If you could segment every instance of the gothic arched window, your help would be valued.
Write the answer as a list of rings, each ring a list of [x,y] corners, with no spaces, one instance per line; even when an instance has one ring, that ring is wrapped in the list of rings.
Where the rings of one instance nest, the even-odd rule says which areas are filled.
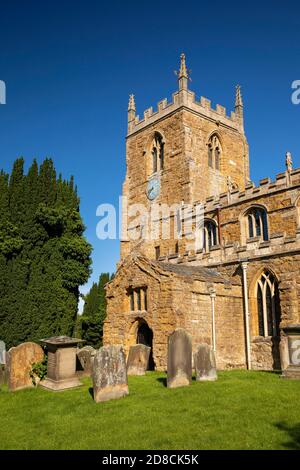
[[[209,167],[214,168],[212,169],[220,170],[221,149],[221,145],[218,136],[215,134],[210,137],[208,144],[208,163]]]
[[[204,251],[208,252],[212,247],[218,244],[218,232],[216,222],[213,220],[207,220],[204,222],[203,235],[203,247]]]
[[[159,170],[163,170],[164,166],[164,144],[162,136],[160,134],[156,132],[152,143],[152,167],[153,173],[155,173]]]
[[[248,223],[248,237],[250,238],[259,237],[265,241],[269,240],[268,239],[268,231],[267,216],[265,208],[254,207],[249,210],[246,215]]]
[[[268,271],[264,271],[258,281],[256,294],[257,298],[258,322],[258,328],[259,336],[265,337],[270,336],[274,337],[279,335],[280,314],[279,301],[278,284],[274,276]]]

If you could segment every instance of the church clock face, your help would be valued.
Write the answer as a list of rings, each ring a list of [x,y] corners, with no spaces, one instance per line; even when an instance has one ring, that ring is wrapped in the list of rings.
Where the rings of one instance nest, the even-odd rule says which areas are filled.
[[[157,198],[160,193],[160,180],[158,177],[154,177],[149,180],[147,186],[147,191],[146,191],[148,199],[151,201],[152,201]]]

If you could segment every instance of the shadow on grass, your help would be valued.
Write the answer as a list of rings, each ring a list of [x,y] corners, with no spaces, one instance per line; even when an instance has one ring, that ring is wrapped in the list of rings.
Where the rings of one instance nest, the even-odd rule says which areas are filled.
[[[165,386],[163,387],[167,387],[167,378],[165,377],[158,377],[160,378],[155,379],[159,382]],[[196,381],[196,377],[194,376],[192,376],[192,381]]]
[[[94,398],[94,396],[93,387],[89,387],[88,391],[90,395],[92,398],[93,400]]]
[[[163,377],[159,377],[158,379],[157,377],[157,381],[164,385],[166,388],[167,386],[167,378]]]
[[[262,372],[269,374],[277,375],[281,375],[282,373],[282,371],[280,370],[262,370]]]
[[[288,435],[290,440],[282,444],[286,449],[293,450],[300,450],[300,423],[293,426],[288,425],[284,422],[280,422],[275,425],[279,430],[284,431]]]

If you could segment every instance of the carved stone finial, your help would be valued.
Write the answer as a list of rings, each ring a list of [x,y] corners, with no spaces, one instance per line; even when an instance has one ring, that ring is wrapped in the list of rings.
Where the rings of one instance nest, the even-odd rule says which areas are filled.
[[[286,167],[288,172],[291,172],[293,168],[293,165],[292,156],[290,152],[287,152],[286,155]]]
[[[235,101],[235,115],[241,127],[242,132],[244,132],[244,108],[242,95],[241,90],[241,86],[239,85],[236,86]]]
[[[227,181],[226,179],[227,187],[228,192],[232,192],[233,188],[233,184],[232,180],[230,176],[227,176]]]
[[[134,96],[132,93],[129,98],[128,111],[128,130],[129,130],[134,126],[134,122],[136,117],[136,108]]]
[[[188,78],[188,73],[186,65],[185,55],[183,52],[180,57],[181,61],[179,75],[178,77],[179,79],[184,78]]]
[[[128,112],[129,111],[134,111],[135,113],[136,109],[136,108],[134,96],[132,93],[129,98]]]
[[[190,74],[191,72],[187,69],[186,62],[185,54],[183,52],[180,57],[180,69],[178,73],[176,70],[175,74],[177,75],[179,84],[179,90],[187,90],[188,88],[188,82],[190,79]]]
[[[241,90],[241,86],[237,84],[236,89],[235,106],[236,110],[238,108],[243,108],[243,102]]]
[[[226,182],[227,186],[228,193],[230,193],[235,190],[238,189],[238,185],[232,180],[231,176],[227,176]]]

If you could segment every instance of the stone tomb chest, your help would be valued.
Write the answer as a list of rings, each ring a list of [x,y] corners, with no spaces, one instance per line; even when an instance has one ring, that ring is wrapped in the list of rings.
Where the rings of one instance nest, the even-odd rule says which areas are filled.
[[[295,324],[282,328],[287,338],[288,354],[288,366],[283,372],[282,376],[283,378],[300,380],[300,324]]]
[[[41,340],[42,345],[46,346],[48,353],[47,377],[40,385],[46,388],[57,391],[82,386],[76,374],[76,359],[77,345],[85,341],[82,340],[65,336],[57,336]]]

